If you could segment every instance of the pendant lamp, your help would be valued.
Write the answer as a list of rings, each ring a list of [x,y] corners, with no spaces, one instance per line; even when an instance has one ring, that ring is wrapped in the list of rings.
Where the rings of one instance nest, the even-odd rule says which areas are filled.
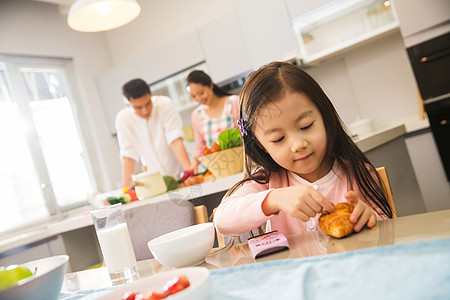
[[[75,30],[85,32],[98,32],[113,29],[124,25],[134,20],[140,13],[141,9],[136,0],[77,0],[71,7],[68,14],[68,23],[69,27]]]

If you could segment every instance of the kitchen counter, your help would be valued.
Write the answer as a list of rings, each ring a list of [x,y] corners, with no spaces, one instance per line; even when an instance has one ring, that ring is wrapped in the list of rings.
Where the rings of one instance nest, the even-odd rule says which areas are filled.
[[[25,233],[12,237],[0,241],[0,254],[47,238],[94,225],[88,210],[75,216],[72,216],[60,221],[56,221],[42,228],[36,228]],[[136,201],[123,206],[125,210],[157,202],[177,199],[184,200],[191,200],[228,190],[237,182],[243,178],[243,173],[239,173],[228,177],[206,182],[201,184],[183,188],[163,194],[141,201]],[[355,140],[358,147],[364,152],[368,152],[404,135],[407,131],[404,124],[396,124],[376,130],[368,135],[362,136]]]
[[[359,137],[354,140],[359,149],[364,153],[382,145],[394,139],[404,135],[406,132],[406,127],[403,125],[397,125],[399,126],[385,128],[377,130],[369,134]]]
[[[39,241],[63,233],[93,225],[93,222],[88,210],[79,215],[73,216],[58,222],[55,222],[42,228],[37,228],[28,232],[9,238],[0,241],[0,254],[19,247]],[[221,191],[225,191],[232,187],[237,182],[243,178],[243,174],[239,173],[228,177],[217,179],[200,184],[175,190],[140,201],[135,201],[128,204],[124,205],[124,210],[162,201],[178,199],[187,201],[193,199],[210,195]]]

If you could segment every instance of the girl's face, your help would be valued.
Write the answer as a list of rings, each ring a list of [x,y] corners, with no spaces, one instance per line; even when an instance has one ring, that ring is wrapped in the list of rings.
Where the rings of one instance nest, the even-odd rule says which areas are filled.
[[[282,167],[295,173],[309,182],[313,182],[323,177],[330,171],[332,166],[330,162],[322,164],[326,153],[327,139],[326,133],[322,117],[319,111],[313,102],[304,94],[295,92],[293,93],[288,92],[277,101],[273,103],[269,103],[260,110],[256,118],[256,124],[254,129],[255,135],[260,143],[273,159],[277,163]]]
[[[187,86],[189,86],[189,93],[193,100],[203,105],[209,105],[211,101],[213,93],[212,88],[212,87],[207,86],[197,83],[191,83]]]

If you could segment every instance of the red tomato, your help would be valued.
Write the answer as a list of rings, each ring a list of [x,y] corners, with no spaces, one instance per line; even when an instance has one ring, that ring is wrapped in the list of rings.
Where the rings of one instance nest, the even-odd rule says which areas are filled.
[[[131,291],[126,292],[122,297],[122,300],[135,300],[136,298],[136,296],[137,294]]]
[[[184,170],[183,172],[182,181],[183,183],[189,178],[193,176],[194,176],[194,174],[193,170]]]
[[[127,190],[126,193],[126,194],[130,195],[131,199],[131,201],[135,201],[139,199],[138,198],[136,192],[134,188],[131,188]]]
[[[177,278],[175,278],[166,283],[165,287],[164,285],[164,290],[168,295],[177,293],[178,292],[188,287],[189,287],[190,284],[188,278],[184,275],[182,275]]]

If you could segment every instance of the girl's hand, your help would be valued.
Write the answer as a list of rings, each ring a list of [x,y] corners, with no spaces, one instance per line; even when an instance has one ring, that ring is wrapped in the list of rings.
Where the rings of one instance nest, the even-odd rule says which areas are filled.
[[[323,211],[333,212],[335,209],[332,203],[325,198],[321,193],[309,186],[293,186],[289,187],[276,189],[270,192],[262,204],[262,209],[265,214],[268,215],[274,214],[282,211],[289,215],[302,221],[307,222],[310,218]]]
[[[350,217],[350,221],[355,224],[354,227],[354,231],[359,232],[367,223],[367,227],[371,228],[375,226],[377,219],[375,214],[369,206],[361,200],[360,200],[355,192],[351,191],[345,194],[344,196],[347,200],[348,203],[354,207],[353,211]]]

